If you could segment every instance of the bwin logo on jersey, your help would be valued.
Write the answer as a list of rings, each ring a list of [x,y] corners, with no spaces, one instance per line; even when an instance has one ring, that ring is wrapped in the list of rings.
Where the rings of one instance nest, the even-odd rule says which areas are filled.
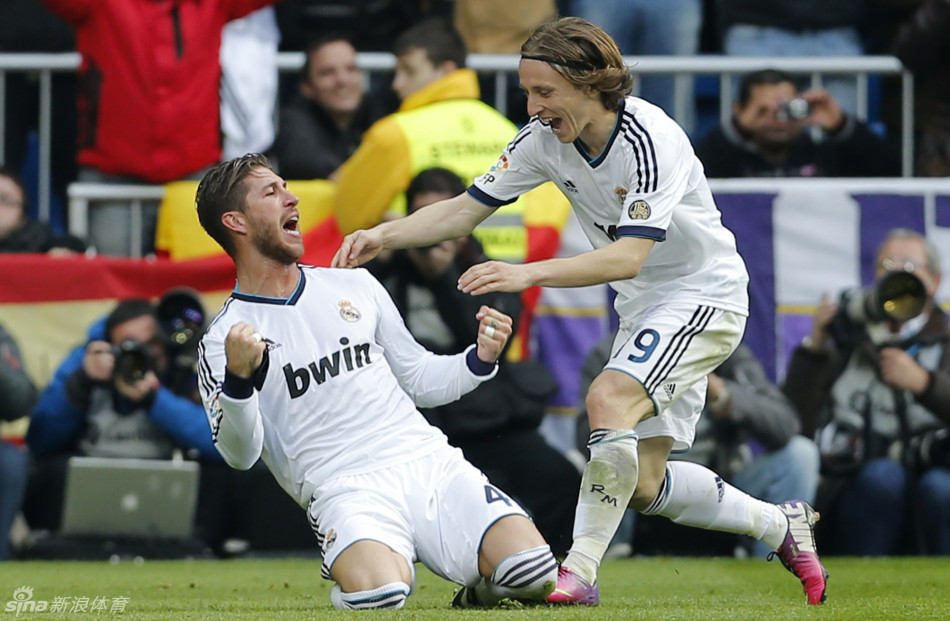
[[[349,347],[349,338],[343,337],[339,341],[344,348],[310,363],[305,367],[294,369],[290,362],[282,367],[289,392],[292,399],[298,398],[306,392],[310,386],[312,378],[319,385],[345,371],[349,372],[362,367],[371,363],[369,353],[370,343],[363,343]]]
[[[651,214],[651,209],[647,202],[642,200],[637,200],[631,204],[628,210],[628,214],[630,218],[635,220],[640,219],[648,219]]]

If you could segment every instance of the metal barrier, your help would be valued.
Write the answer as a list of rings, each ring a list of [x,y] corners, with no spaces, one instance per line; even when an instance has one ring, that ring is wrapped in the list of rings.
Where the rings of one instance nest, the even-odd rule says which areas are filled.
[[[68,228],[70,233],[86,239],[89,225],[88,216],[90,202],[100,200],[128,200],[131,206],[129,239],[133,257],[137,258],[141,257],[143,221],[142,201],[149,200],[159,201],[164,197],[165,185],[95,183],[89,182],[73,182],[68,187],[69,208],[68,213]]]
[[[901,106],[901,143],[902,177],[912,176],[913,152],[913,75],[893,56],[829,57],[741,57],[704,55],[700,56],[653,56],[625,57],[625,61],[636,74],[672,74],[682,79],[675,80],[674,117],[683,118],[688,103],[683,78],[699,75],[718,75],[720,79],[719,107],[721,120],[727,121],[730,115],[734,75],[765,68],[775,68],[795,74],[809,74],[813,86],[820,86],[824,74],[855,74],[858,94],[857,114],[860,119],[867,119],[868,75],[900,75],[902,87]],[[51,102],[52,76],[54,72],[75,71],[79,65],[80,54],[73,52],[57,54],[0,54],[0,111],[6,110],[6,72],[35,72],[39,74],[39,193],[37,202],[39,218],[48,221],[50,212],[50,188]],[[508,75],[517,71],[519,55],[470,54],[467,65],[476,71],[494,74],[495,94],[494,106],[503,114],[507,113]],[[390,71],[395,65],[395,58],[389,53],[359,53],[357,58],[359,66],[371,73]],[[283,52],[278,55],[278,69],[283,73],[298,71],[305,61],[303,52]],[[0,165],[6,161],[3,150],[5,123],[0,122]],[[88,195],[86,201],[96,198]]]

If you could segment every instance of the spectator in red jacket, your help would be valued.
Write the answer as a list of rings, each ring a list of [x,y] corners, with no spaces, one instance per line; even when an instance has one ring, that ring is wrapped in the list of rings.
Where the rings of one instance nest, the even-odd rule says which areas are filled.
[[[220,160],[219,96],[221,32],[224,24],[278,0],[43,0],[47,7],[73,25],[82,59],[79,71],[78,104],[79,180],[112,183],[161,183],[188,178],[198,178],[203,171]],[[129,230],[132,221],[128,202],[95,202],[90,213],[90,239],[100,253],[114,255],[148,253],[152,250],[157,204],[144,205],[142,248],[131,248]]]

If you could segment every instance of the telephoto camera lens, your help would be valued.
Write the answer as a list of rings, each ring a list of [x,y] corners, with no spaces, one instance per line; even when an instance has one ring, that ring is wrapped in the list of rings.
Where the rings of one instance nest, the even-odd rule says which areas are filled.
[[[197,292],[183,288],[179,288],[166,293],[158,304],[157,311],[160,326],[173,347],[185,347],[195,342],[200,338],[205,316],[205,312]]]
[[[887,272],[881,279],[852,297],[845,308],[851,320],[862,322],[879,322],[886,321],[903,322],[913,318],[921,313],[927,300],[927,293],[923,282],[911,272]]]

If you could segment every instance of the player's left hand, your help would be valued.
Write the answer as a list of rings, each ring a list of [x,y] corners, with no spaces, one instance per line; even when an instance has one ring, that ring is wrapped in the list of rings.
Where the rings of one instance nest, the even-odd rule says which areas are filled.
[[[484,304],[475,315],[479,322],[476,356],[485,363],[494,363],[499,358],[513,331],[511,317]]]
[[[497,261],[488,261],[472,266],[461,275],[458,282],[458,289],[466,293],[477,295],[493,292],[520,292],[534,285],[528,277],[528,267],[524,264],[513,264]]]
[[[915,394],[921,394],[927,389],[930,379],[929,372],[918,364],[916,360],[904,350],[894,347],[885,347],[880,350],[879,364],[882,379],[887,385],[900,390],[907,390]]]

